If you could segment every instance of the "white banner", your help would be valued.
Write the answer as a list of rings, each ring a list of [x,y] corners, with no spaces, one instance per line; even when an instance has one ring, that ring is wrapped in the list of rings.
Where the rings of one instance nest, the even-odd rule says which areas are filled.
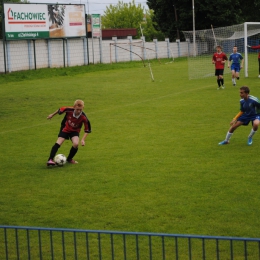
[[[85,11],[85,5],[68,5],[50,4],[4,4],[5,20],[5,35],[7,40],[25,39],[48,38],[81,37],[86,36]]]
[[[47,5],[41,4],[10,4],[4,4],[5,20],[5,26],[6,38],[9,39],[32,38],[45,38],[49,36],[49,23]]]

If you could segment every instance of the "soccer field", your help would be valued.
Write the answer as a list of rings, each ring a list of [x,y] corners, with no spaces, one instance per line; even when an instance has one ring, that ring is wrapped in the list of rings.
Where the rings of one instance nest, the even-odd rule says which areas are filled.
[[[255,134],[253,146],[247,146],[247,137],[252,127],[240,127],[234,134],[228,146],[217,146],[223,140],[229,127],[229,123],[239,110],[239,87],[246,84],[250,87],[252,95],[260,97],[260,82],[257,76],[257,68],[252,68],[249,78],[244,78],[243,72],[236,88],[232,86],[230,74],[225,75],[226,90],[218,90],[215,77],[193,80],[188,80],[187,59],[176,59],[173,63],[153,62],[152,67],[155,81],[151,82],[149,70],[140,63],[134,66],[117,64],[105,66],[97,72],[93,69],[74,74],[69,68],[61,75],[36,78],[41,71],[30,72],[32,77],[21,76],[21,81],[14,81],[10,76],[10,81],[0,85],[1,126],[0,131],[1,142],[0,207],[0,223],[4,225],[74,228],[100,230],[140,231],[147,232],[253,237],[259,237],[260,215],[259,175],[258,171],[259,163],[258,155],[260,140],[260,133]],[[86,147],[80,147],[75,158],[80,164],[49,168],[46,165],[50,150],[55,142],[63,116],[56,115],[51,121],[46,119],[48,115],[64,105],[72,105],[75,99],[83,99],[85,103],[85,111],[92,125],[92,133],[86,138]],[[67,155],[71,146],[70,142],[66,141],[58,152]]]

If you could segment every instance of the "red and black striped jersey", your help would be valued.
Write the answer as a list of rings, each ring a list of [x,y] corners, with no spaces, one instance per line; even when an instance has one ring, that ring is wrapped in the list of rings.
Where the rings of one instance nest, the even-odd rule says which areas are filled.
[[[224,69],[225,65],[226,64],[221,62],[223,61],[227,61],[228,59],[225,53],[221,52],[219,53],[217,52],[213,54],[213,56],[212,60],[215,61],[215,68],[218,69]]]
[[[85,113],[82,110],[82,113],[77,117],[74,116],[74,108],[72,107],[68,107],[64,106],[64,107],[59,108],[58,113],[60,115],[64,113],[66,113],[61,123],[61,130],[64,132],[70,133],[71,132],[80,132],[83,124],[84,126],[84,132],[87,133],[91,133],[91,126],[90,122],[87,117]]]

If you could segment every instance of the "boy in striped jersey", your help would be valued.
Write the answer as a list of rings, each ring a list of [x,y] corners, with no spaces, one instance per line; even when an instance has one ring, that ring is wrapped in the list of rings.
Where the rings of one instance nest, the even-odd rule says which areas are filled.
[[[222,48],[219,44],[217,47],[216,45],[216,51],[213,55],[212,59],[212,63],[215,64],[215,75],[217,78],[218,89],[219,91],[220,87],[223,89],[225,88],[224,84],[224,80],[223,76],[224,72],[225,63],[228,59],[225,53],[223,51],[222,53]]]
[[[244,125],[248,125],[251,120],[252,124],[252,128],[250,133],[248,137],[248,141],[247,143],[248,145],[252,145],[252,139],[257,130],[260,123],[260,102],[258,98],[251,95],[249,95],[250,89],[246,86],[244,86],[240,88],[240,98],[241,96],[240,105],[240,112],[233,119],[230,124],[231,126],[229,130],[226,135],[226,139],[218,144],[220,145],[224,145],[229,143],[229,139],[230,139],[233,133],[239,126]]]
[[[50,152],[49,158],[47,162],[47,166],[52,166],[56,164],[53,159],[58,150],[62,144],[66,139],[71,139],[72,143],[72,146],[70,150],[69,154],[67,158],[68,163],[74,164],[79,163],[72,158],[76,155],[78,150],[79,140],[79,136],[81,129],[82,125],[84,125],[84,134],[81,140],[81,145],[84,146],[85,144],[85,140],[87,136],[91,131],[91,126],[89,121],[86,115],[83,111],[84,106],[84,102],[81,100],[76,100],[73,107],[64,106],[60,108],[53,113],[48,116],[47,119],[50,119],[57,114],[61,115],[61,114],[65,113],[65,116],[61,124],[61,128],[56,142],[52,148]]]

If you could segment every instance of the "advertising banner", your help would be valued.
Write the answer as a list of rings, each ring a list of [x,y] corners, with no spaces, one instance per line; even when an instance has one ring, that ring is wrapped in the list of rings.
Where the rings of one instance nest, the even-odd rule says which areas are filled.
[[[86,36],[85,13],[85,5],[62,5],[54,4],[56,5],[38,4],[4,4],[5,20],[5,34],[6,40],[30,39],[49,38],[81,37]]]
[[[49,22],[50,22],[49,26],[50,36],[51,38],[75,37],[79,37],[86,36],[86,32],[85,11],[85,5],[62,5],[57,4],[53,5],[48,5]]]
[[[24,39],[49,38],[49,29],[48,14],[47,5],[39,4],[40,5],[20,4],[4,4],[5,20],[5,35],[7,40]]]
[[[100,14],[93,14],[91,15],[92,19],[91,17],[92,23],[92,37],[97,38],[101,38],[102,36],[101,19],[101,18]]]

